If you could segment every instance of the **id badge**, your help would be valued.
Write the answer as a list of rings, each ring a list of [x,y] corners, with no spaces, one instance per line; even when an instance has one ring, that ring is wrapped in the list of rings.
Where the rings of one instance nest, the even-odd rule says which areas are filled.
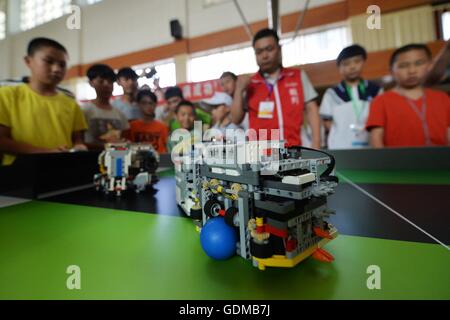
[[[260,101],[258,112],[258,118],[267,119],[271,119],[274,117],[273,116],[275,105],[273,101],[262,101],[261,103]]]
[[[357,136],[360,135],[365,132],[365,125],[363,124],[351,124],[349,127],[351,131],[357,135]]]
[[[352,144],[353,147],[367,147],[368,145],[368,136],[365,130],[365,128],[364,124],[350,124],[350,129],[353,133],[354,134]]]

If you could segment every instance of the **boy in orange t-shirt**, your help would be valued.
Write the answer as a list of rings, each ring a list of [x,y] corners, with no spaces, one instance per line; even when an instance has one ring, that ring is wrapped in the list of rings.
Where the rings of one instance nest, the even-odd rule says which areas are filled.
[[[154,119],[154,114],[157,102],[157,98],[155,94],[149,90],[140,90],[137,95],[137,102],[143,115],[143,119],[132,121],[130,125],[129,137],[132,142],[144,143],[148,143],[152,144],[156,151],[160,153],[167,153],[167,142],[169,131],[166,125],[161,122]]]
[[[431,51],[423,44],[411,44],[398,49],[393,54],[390,62],[391,72],[397,84],[395,88],[375,98],[372,103],[366,125],[366,129],[370,132],[370,145],[375,148],[390,147],[441,146],[450,145],[450,99],[446,93],[424,88],[422,84],[427,74],[431,60]]]

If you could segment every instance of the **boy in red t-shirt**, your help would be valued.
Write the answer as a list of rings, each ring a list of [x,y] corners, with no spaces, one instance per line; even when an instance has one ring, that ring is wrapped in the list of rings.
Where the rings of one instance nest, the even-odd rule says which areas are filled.
[[[146,143],[151,143],[157,152],[162,153],[167,153],[167,142],[169,131],[166,125],[161,122],[154,119],[154,114],[157,102],[157,98],[155,94],[149,90],[140,90],[137,95],[137,102],[143,115],[143,120],[136,120],[131,122],[129,135],[131,142]]]
[[[390,63],[391,72],[396,82],[396,87],[374,99],[371,106],[366,128],[370,133],[370,145],[375,148],[390,147],[441,146],[449,145],[450,137],[450,98],[445,93],[429,89],[425,89],[422,84],[430,67],[431,55],[429,48],[421,44],[411,44],[398,49],[393,53]]]

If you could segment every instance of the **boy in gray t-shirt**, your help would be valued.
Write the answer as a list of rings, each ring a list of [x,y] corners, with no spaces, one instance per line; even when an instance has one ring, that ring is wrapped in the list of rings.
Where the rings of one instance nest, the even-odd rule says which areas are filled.
[[[139,107],[136,102],[136,98],[138,90],[138,77],[135,71],[132,68],[126,67],[121,69],[120,69],[117,75],[117,81],[119,85],[123,88],[124,94],[120,97],[116,99],[112,102],[112,106],[123,113],[129,121],[144,118]]]
[[[88,69],[87,75],[90,84],[95,90],[97,95],[96,99],[82,106],[83,111],[88,125],[88,129],[85,133],[85,142],[90,149],[102,149],[105,143],[112,143],[122,141],[123,131],[128,130],[129,126],[128,121],[125,115],[110,104],[110,100],[113,90],[113,84],[116,79],[115,73],[108,65],[97,64]]]

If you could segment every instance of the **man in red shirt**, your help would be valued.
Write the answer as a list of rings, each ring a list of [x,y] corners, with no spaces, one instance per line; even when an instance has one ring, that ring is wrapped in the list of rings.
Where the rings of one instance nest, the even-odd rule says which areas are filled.
[[[253,42],[257,63],[259,67],[259,72],[252,76],[240,76],[237,80],[233,104],[231,111],[232,119],[235,124],[241,124],[247,111],[249,116],[249,128],[254,129],[261,140],[279,139],[284,140],[287,146],[297,146],[302,145],[301,136],[301,131],[304,120],[304,112],[312,132],[312,148],[320,148],[320,117],[316,100],[317,94],[312,86],[306,73],[298,69],[282,68],[281,49],[276,31],[269,29],[262,29],[254,37]],[[273,129],[279,130],[279,134],[274,134]],[[262,134],[265,128],[268,135]]]
[[[390,63],[391,72],[396,82],[396,87],[374,99],[371,106],[366,128],[370,133],[370,146],[377,148],[388,147],[443,146],[448,145],[450,140],[450,98],[445,93],[429,89],[425,89],[422,84],[430,67],[431,55],[429,48],[421,44],[411,44],[398,49],[393,53]]]

